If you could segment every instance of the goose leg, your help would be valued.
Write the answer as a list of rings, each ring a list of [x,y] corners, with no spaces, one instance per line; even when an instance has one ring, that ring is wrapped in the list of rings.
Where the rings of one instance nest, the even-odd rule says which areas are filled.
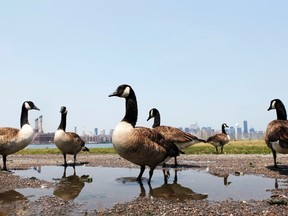
[[[64,161],[64,166],[66,167],[67,166],[66,155],[67,154],[63,153]]]
[[[3,170],[7,171],[6,161],[7,157],[7,155],[3,155],[2,158],[3,156]]]
[[[74,168],[76,164],[76,154],[74,154],[74,166],[73,164]]]
[[[223,147],[225,146],[221,145],[221,154],[223,154]]]
[[[218,153],[218,148],[219,147],[215,146],[216,150],[217,155]]]
[[[276,151],[272,149],[272,151],[274,162],[274,167],[277,168],[278,168],[277,164],[276,159],[277,158]]]
[[[141,182],[142,176],[145,170],[145,165],[140,167],[140,172],[137,178],[136,177],[136,181]]]
[[[178,166],[177,159],[176,155],[174,158],[174,163],[176,168]]]

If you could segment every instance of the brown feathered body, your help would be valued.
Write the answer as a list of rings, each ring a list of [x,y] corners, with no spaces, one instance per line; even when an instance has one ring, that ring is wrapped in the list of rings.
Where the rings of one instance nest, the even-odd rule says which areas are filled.
[[[82,149],[84,147],[85,143],[78,134],[77,134],[73,132],[66,132],[63,130],[58,130],[55,132],[54,141],[55,144],[62,153],[74,155],[79,153]]]
[[[21,130],[14,128],[7,127],[1,128],[0,129],[0,154],[5,155],[9,155],[19,151],[20,150],[25,148],[26,146],[30,144],[33,138],[34,134],[32,127],[29,125],[24,125],[21,129]]]
[[[228,135],[223,133],[219,133],[217,134],[216,134],[208,138],[206,142],[207,142],[215,146],[219,147],[224,145],[228,143],[229,143],[230,140]]]
[[[133,128],[131,125],[125,122],[120,122],[116,127],[113,133],[112,139],[113,141],[113,145],[118,154],[122,157],[138,165],[143,166],[155,167],[159,164],[164,161],[167,156],[167,152],[163,146],[165,141],[159,134],[152,130],[148,128],[138,127]]]
[[[266,143],[269,148],[274,150],[279,153],[286,154],[288,154],[288,121],[286,120],[272,120],[267,126],[266,132],[264,138]]]

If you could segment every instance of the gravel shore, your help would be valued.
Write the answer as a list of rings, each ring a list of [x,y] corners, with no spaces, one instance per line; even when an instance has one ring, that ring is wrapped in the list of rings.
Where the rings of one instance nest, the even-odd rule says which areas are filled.
[[[89,210],[77,203],[70,201],[65,201],[55,196],[45,196],[32,201],[15,191],[15,189],[26,188],[55,188],[57,183],[46,182],[35,178],[21,178],[13,174],[14,169],[24,169],[46,165],[61,165],[63,161],[62,155],[11,155],[7,157],[7,166],[12,172],[6,172],[0,171],[0,215],[230,215],[288,215],[288,189],[284,188],[272,190],[272,197],[266,200],[257,201],[253,200],[241,201],[226,200],[221,202],[202,200],[170,200],[149,196],[139,197],[127,203],[121,204],[117,204],[112,208],[99,211],[97,210]],[[220,155],[213,154],[209,155],[182,155],[177,159],[182,168],[189,167],[193,167],[193,169],[206,170],[211,174],[221,176],[243,174],[253,174],[278,179],[287,179],[288,169],[288,161],[286,155],[278,155],[279,169],[274,169],[272,155]],[[86,166],[117,167],[137,168],[139,167],[121,158],[117,155],[79,154],[76,161],[89,162]],[[143,175],[148,175],[146,171]],[[173,163],[172,159],[169,163]]]

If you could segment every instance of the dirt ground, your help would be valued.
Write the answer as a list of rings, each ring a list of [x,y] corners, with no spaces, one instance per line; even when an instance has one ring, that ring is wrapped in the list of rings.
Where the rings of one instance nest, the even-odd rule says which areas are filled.
[[[57,183],[46,182],[35,178],[21,178],[13,174],[14,169],[23,169],[47,165],[59,165],[63,164],[63,159],[61,155],[9,155],[7,163],[8,169],[13,171],[9,172],[0,171],[0,216],[3,215],[230,215],[288,215],[288,189],[284,188],[278,189],[275,182],[275,188],[272,192],[272,197],[266,200],[257,201],[253,200],[241,201],[226,200],[221,202],[202,200],[170,200],[146,196],[136,198],[130,202],[122,204],[117,204],[112,208],[99,211],[97,210],[88,210],[79,204],[72,201],[65,201],[55,196],[45,196],[36,200],[32,200],[18,193],[15,189],[26,188],[55,188]],[[266,155],[220,155],[213,154],[209,155],[181,155],[178,159],[181,168],[193,167],[193,169],[205,170],[212,174],[217,176],[251,174],[259,175],[277,179],[287,179],[288,169],[288,158],[284,155],[278,155],[279,169],[274,168],[272,154]],[[118,167],[137,168],[139,167],[121,158],[117,155],[79,154],[76,161],[88,162],[87,166]],[[143,175],[148,175],[146,171]],[[172,159],[169,163],[173,163]],[[161,167],[156,168],[161,170]]]

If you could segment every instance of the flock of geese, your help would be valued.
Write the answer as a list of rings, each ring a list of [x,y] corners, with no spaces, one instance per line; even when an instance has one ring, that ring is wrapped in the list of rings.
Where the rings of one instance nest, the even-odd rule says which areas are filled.
[[[228,143],[230,139],[226,132],[225,128],[228,127],[226,123],[222,123],[222,133],[215,134],[206,140],[200,139],[191,134],[174,127],[160,125],[160,113],[156,108],[150,109],[147,121],[154,118],[154,122],[152,128],[142,127],[136,126],[138,114],[138,109],[136,96],[134,91],[130,85],[124,84],[117,87],[115,92],[109,95],[109,97],[119,97],[125,99],[126,109],[124,117],[117,125],[114,130],[112,137],[113,147],[120,156],[133,163],[140,166],[140,172],[136,180],[141,183],[146,166],[150,167],[148,183],[150,185],[154,170],[159,165],[163,165],[173,157],[175,162],[175,166],[177,166],[177,158],[180,154],[184,154],[183,150],[195,144],[202,142],[212,144],[216,149],[217,154],[220,146],[222,154],[224,145]],[[0,128],[0,153],[3,158],[3,170],[7,170],[6,162],[7,156],[23,149],[30,144],[34,136],[34,132],[28,121],[28,110],[39,110],[32,101],[25,101],[22,105],[20,124],[20,129],[8,127],[4,127]],[[277,119],[270,122],[267,127],[264,139],[267,145],[272,151],[274,162],[274,166],[277,168],[276,153],[288,154],[288,125],[287,116],[284,104],[278,98],[271,101],[268,111],[275,108],[277,115]],[[89,151],[84,142],[78,134],[71,132],[66,132],[67,109],[63,105],[60,110],[61,116],[60,124],[54,135],[54,142],[63,155],[64,159],[64,166],[67,167],[66,154],[74,155],[74,166],[75,166],[77,154],[81,151]]]

